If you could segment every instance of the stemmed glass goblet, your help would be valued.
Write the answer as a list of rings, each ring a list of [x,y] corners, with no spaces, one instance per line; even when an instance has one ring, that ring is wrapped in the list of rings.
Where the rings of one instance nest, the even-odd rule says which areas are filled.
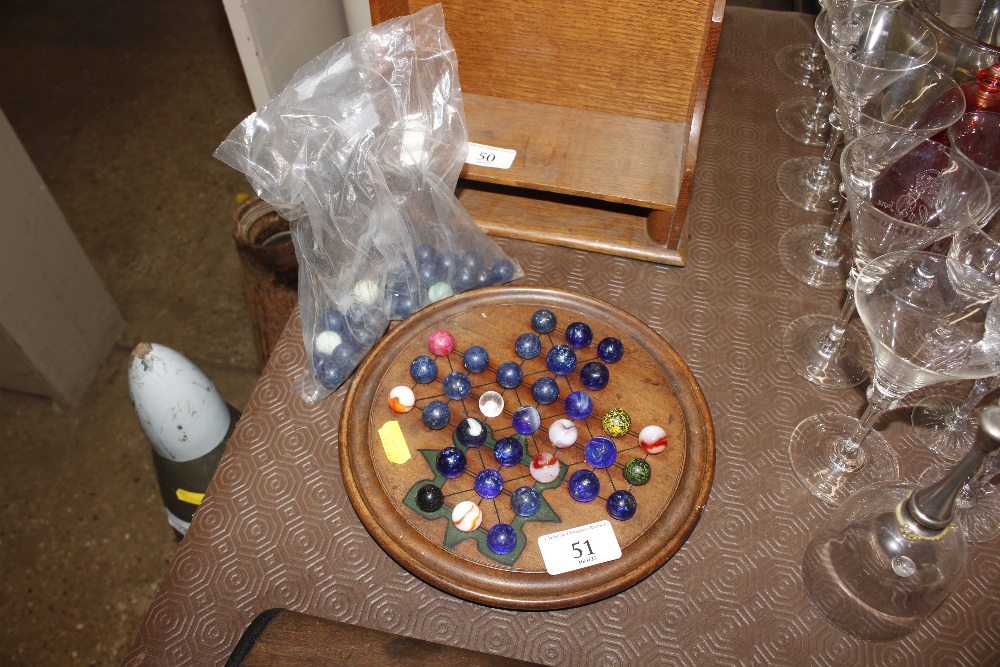
[[[965,226],[980,225],[989,207],[989,190],[983,178],[971,164],[938,142],[905,133],[876,133],[862,136],[849,143],[841,155],[841,170],[852,222],[853,265],[846,281],[847,295],[839,316],[835,318],[817,314],[806,315],[795,320],[786,328],[782,343],[785,358],[797,373],[815,384],[828,388],[845,388],[857,385],[868,377],[870,347],[865,339],[847,328],[854,311],[854,280],[867,261],[891,251],[921,249]]]
[[[990,216],[1000,211],[1000,112],[971,112],[964,115],[946,129],[950,146],[979,168],[991,190],[991,202]]]
[[[811,493],[834,506],[869,484],[898,478],[898,464],[895,454],[883,437],[873,434],[874,423],[881,414],[895,407],[906,394],[925,386],[949,380],[977,378],[995,374],[1000,367],[1000,287],[993,279],[962,263],[942,255],[923,252],[898,251],[868,261],[858,277],[854,288],[857,309],[873,346],[874,370],[866,409],[860,420],[842,414],[817,415],[804,419],[793,432],[789,446],[790,463],[798,479]]]
[[[922,65],[905,73],[902,77],[869,99],[862,111],[855,134],[859,136],[872,133],[904,132],[923,137],[930,137],[943,131],[962,116],[966,105],[960,87],[949,75],[930,65]],[[787,272],[798,280],[816,289],[831,290],[843,287],[850,266],[846,244],[839,235],[848,213],[846,202],[842,202],[837,214],[828,226],[809,224],[794,227],[784,234],[779,242],[779,259]]]

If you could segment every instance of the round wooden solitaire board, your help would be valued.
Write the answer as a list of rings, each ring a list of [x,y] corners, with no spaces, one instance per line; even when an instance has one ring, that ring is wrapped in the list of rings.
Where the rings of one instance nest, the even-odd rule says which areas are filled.
[[[611,305],[592,298],[552,288],[495,287],[457,295],[422,309],[388,334],[363,361],[346,397],[340,428],[340,453],[345,486],[358,515],[375,540],[404,568],[431,585],[473,602],[513,609],[556,609],[592,602],[621,591],[651,574],[676,552],[693,529],[709,494],[714,468],[714,437],[709,411],[694,376],[671,346],[641,321]],[[555,575],[548,574],[538,543],[538,537],[602,521],[609,521],[622,551],[621,558]],[[565,416],[562,400],[572,391],[583,390],[578,371],[588,361],[597,360],[597,344],[608,335],[621,339],[626,350],[621,360],[608,366],[611,381],[600,391],[589,391],[595,408],[588,420],[576,422],[580,434],[576,446],[558,450],[547,440],[548,425]],[[592,436],[604,435],[600,419],[611,408],[623,408],[631,417],[630,432],[614,440],[619,454],[611,467],[595,470],[602,487],[598,498],[586,503],[572,499],[565,482],[576,469],[594,469],[584,458],[583,447]],[[531,386],[542,375],[554,377],[545,364],[545,354],[554,344],[565,343],[565,326],[577,321],[587,323],[594,333],[591,346],[577,351],[577,370],[557,379],[561,397],[552,405],[540,406],[532,399]],[[466,449],[467,471],[447,481],[434,467],[438,451],[453,444],[454,427],[469,415],[488,424],[494,436],[484,446]],[[526,437],[522,465],[499,467],[491,451],[494,440],[517,434],[510,419],[520,405],[537,406],[543,427]],[[446,399],[440,382],[452,370],[465,372],[461,354],[474,344],[484,347],[490,355],[489,369],[472,375],[472,394],[462,401]],[[439,328],[451,332],[457,345],[451,355],[436,358],[439,379],[429,384],[416,384],[408,374],[412,360],[428,352],[427,337]],[[531,330],[531,314],[544,307],[556,313],[557,330],[540,336],[543,350],[537,358],[522,361],[513,351],[516,337]],[[486,531],[497,522],[509,523],[519,532],[516,550],[498,557],[487,546]],[[460,532],[450,521],[452,507],[464,499],[476,502],[484,513],[481,527],[470,533]],[[557,481],[542,485],[529,476],[530,459],[540,452],[554,452],[562,465]],[[532,486],[542,494],[542,508],[531,518],[518,517],[510,506],[511,493],[521,486]],[[481,499],[473,487],[476,474],[485,467],[500,469],[505,481],[502,493],[494,499]],[[630,491],[638,501],[633,518],[623,522],[609,517],[606,498],[618,488]],[[638,444],[638,431],[651,423],[665,428],[670,443],[665,451],[649,456]],[[432,400],[446,400],[452,412],[449,426],[431,431],[422,423],[421,408]],[[444,507],[426,514],[415,503],[416,490],[428,481],[440,485],[444,494]],[[504,389],[496,383],[496,369],[506,360],[521,363],[525,381],[516,389]],[[623,464],[635,457],[646,459],[652,469],[649,483],[632,487],[623,477]],[[413,388],[417,408],[401,415],[388,407],[389,391],[398,384]],[[501,392],[506,405],[500,416],[488,419],[479,412],[479,396],[490,390]],[[401,451],[399,440],[384,440],[379,432],[389,422],[397,422],[406,445]]]

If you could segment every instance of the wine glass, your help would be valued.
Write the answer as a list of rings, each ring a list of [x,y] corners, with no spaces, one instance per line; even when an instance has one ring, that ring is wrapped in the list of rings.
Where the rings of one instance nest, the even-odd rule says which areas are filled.
[[[831,82],[836,94],[837,111],[844,133],[851,139],[860,118],[861,109],[870,98],[907,72],[929,62],[936,52],[936,45],[930,31],[919,21],[884,3],[856,3],[843,10],[821,12],[816,21],[816,29],[829,65]],[[807,211],[831,212],[839,181],[833,167],[833,157],[842,135],[834,125],[822,156],[818,158],[809,156],[789,159],[780,165],[777,174],[777,183],[780,191],[790,202]]]
[[[977,378],[995,374],[1000,367],[1000,287],[993,279],[956,260],[935,253],[898,251],[868,261],[858,277],[854,288],[857,308],[873,349],[874,371],[868,395],[868,406],[860,420],[842,414],[815,415],[802,421],[792,433],[789,450],[792,468],[798,479],[810,492],[833,506],[869,484],[898,478],[897,457],[883,437],[873,432],[875,421],[883,413],[896,407],[902,398],[918,388],[949,380]]]
[[[918,489],[901,482],[879,484],[866,488],[847,500],[807,545],[802,570],[805,587],[809,597],[829,621],[843,631],[866,640],[889,641],[907,636],[944,601],[961,578],[965,566],[967,551],[965,534],[960,525],[954,529],[954,509],[961,487],[983,460],[1000,446],[1000,408],[992,407],[983,417],[985,437],[980,438],[973,449],[940,480]]]
[[[854,311],[853,291],[855,279],[865,263],[882,254],[892,251],[924,248],[964,226],[981,225],[990,203],[988,187],[976,168],[948,148],[935,141],[906,133],[876,133],[862,136],[849,143],[841,155],[841,170],[852,223],[853,259],[847,282],[847,295],[839,317],[811,314],[796,319],[786,329],[781,343],[785,357],[797,374],[825,388],[845,388],[857,385],[867,378],[871,351],[866,339],[847,328]]]
[[[1000,210],[1000,113],[992,112],[974,112],[965,114],[948,128],[948,137],[951,147],[979,168],[991,189],[992,206],[990,211],[991,215]]]
[[[930,137],[943,131],[961,117],[965,107],[964,97],[957,82],[944,72],[930,65],[921,65],[905,74],[886,88],[872,96],[862,109],[859,124],[855,131],[857,135],[892,132],[904,132],[924,137]],[[796,226],[784,234],[779,242],[779,259],[787,272],[798,280],[817,289],[830,290],[842,287],[847,277],[849,262],[845,245],[840,239],[840,232],[848,212],[847,206],[842,206],[828,226],[810,224]]]

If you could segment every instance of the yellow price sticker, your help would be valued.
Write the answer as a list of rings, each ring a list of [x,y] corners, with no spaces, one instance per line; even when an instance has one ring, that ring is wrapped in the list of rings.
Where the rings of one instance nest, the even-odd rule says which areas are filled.
[[[378,431],[384,450],[389,462],[399,464],[406,463],[411,458],[409,449],[398,422],[394,420],[385,423]]]

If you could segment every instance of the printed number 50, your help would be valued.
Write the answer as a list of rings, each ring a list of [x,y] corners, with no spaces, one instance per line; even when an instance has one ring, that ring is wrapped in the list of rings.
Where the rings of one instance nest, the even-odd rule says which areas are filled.
[[[479,156],[479,160],[486,162],[491,162],[495,161],[496,157],[496,153],[481,152]]]

